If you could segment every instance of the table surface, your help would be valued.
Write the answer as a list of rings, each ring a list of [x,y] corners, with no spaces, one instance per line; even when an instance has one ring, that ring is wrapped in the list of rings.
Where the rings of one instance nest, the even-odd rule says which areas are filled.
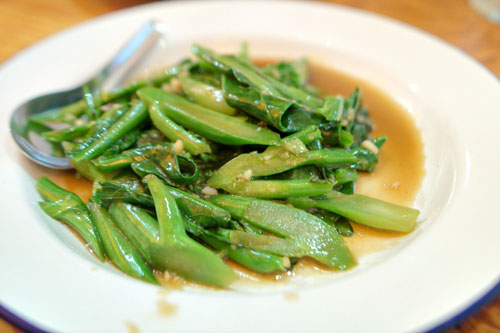
[[[354,7],[384,15],[409,24],[431,33],[458,47],[482,63],[498,76],[500,76],[500,26],[491,23],[471,9],[466,0],[350,0],[330,0],[329,2]],[[0,64],[24,48],[53,33],[93,17],[124,8],[151,2],[147,0],[56,0],[52,1],[40,0],[0,0]],[[488,332],[500,330],[500,296],[458,326],[450,329],[451,332]],[[20,331],[0,319],[0,332],[18,332]]]

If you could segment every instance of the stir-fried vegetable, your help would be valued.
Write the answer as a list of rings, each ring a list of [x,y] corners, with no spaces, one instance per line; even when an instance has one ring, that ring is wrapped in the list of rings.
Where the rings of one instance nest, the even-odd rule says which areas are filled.
[[[100,238],[95,225],[91,218],[86,205],[76,194],[69,192],[61,188],[44,176],[37,181],[37,189],[40,195],[46,201],[40,202],[40,206],[45,213],[50,216],[66,223],[74,229],[83,239],[91,250],[100,260],[104,260],[104,254]]]
[[[123,272],[148,282],[157,284],[153,271],[167,271],[192,281],[225,288],[239,278],[224,261],[231,260],[257,273],[268,274],[291,270],[299,258],[308,257],[329,268],[347,270],[357,263],[343,239],[355,233],[350,222],[395,232],[411,232],[415,227],[419,211],[353,193],[359,171],[373,171],[378,161],[378,152],[387,138],[370,138],[372,126],[359,89],[348,96],[323,96],[307,82],[307,64],[305,60],[272,64],[264,68],[253,65],[249,60],[246,48],[238,55],[221,55],[196,44],[192,50],[198,61],[186,60],[154,76],[111,91],[94,94],[85,88],[83,100],[54,111],[32,117],[31,123],[40,135],[65,154],[79,173],[94,182],[92,196],[87,206],[77,195],[59,187],[44,177],[38,181],[37,188],[44,201],[39,204],[48,215],[71,226],[100,260],[107,258]]]

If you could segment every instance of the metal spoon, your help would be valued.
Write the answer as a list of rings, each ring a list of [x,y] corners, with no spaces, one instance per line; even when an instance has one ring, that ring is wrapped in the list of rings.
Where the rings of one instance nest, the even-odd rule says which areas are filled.
[[[69,159],[61,157],[56,157],[42,151],[32,143],[28,136],[27,126],[29,117],[42,112],[64,106],[82,99],[83,95],[83,87],[87,86],[91,92],[95,92],[107,82],[111,81],[116,84],[122,80],[126,74],[140,58],[152,48],[161,33],[156,22],[150,21],[141,28],[120,50],[104,68],[96,75],[83,84],[72,89],[48,94],[36,97],[25,102],[16,108],[11,116],[10,125],[11,133],[14,139],[25,155],[36,163],[50,168],[59,169],[72,169]]]

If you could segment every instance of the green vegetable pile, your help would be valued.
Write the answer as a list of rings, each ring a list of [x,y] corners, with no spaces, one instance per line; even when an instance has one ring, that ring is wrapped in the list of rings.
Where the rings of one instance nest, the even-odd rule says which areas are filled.
[[[195,44],[192,49],[196,60],[187,59],[153,76],[109,92],[93,93],[86,89],[82,100],[59,109],[31,117],[31,123],[45,129],[40,134],[66,155],[80,174],[93,181],[93,195],[87,205],[77,195],[61,188],[45,177],[38,180],[37,188],[43,200],[39,206],[50,216],[69,225],[81,236],[88,248],[102,261],[108,259],[123,272],[151,283],[158,283],[152,271],[169,271],[188,280],[225,288],[238,278],[223,260],[228,258],[257,273],[272,274],[293,269],[299,258],[309,257],[327,267],[346,270],[357,264],[343,239],[354,234],[350,221],[389,231],[410,232],[415,226],[419,211],[353,193],[359,171],[372,171],[378,161],[377,154],[386,137],[370,138],[372,125],[358,88],[350,96],[322,96],[318,89],[307,83],[307,63],[303,60],[273,64],[261,69],[250,62],[246,47],[237,55],[221,55]]]

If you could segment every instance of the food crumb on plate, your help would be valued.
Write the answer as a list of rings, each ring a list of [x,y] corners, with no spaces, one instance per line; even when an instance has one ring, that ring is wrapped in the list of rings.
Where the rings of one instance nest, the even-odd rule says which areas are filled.
[[[157,307],[158,313],[162,316],[171,316],[176,314],[178,309],[178,305],[170,303],[164,298],[157,301]]]
[[[129,333],[139,333],[139,329],[138,328],[134,323],[130,322],[125,322],[125,326],[126,326]]]
[[[299,300],[299,294],[295,292],[288,292],[284,294],[284,298],[288,301],[295,301]]]

